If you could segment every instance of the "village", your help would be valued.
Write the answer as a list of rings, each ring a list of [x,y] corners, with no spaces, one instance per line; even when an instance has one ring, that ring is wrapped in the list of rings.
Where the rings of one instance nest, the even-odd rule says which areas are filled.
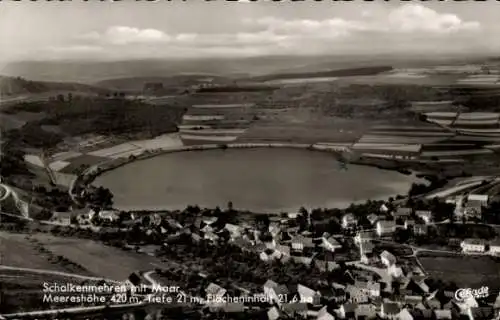
[[[257,307],[243,298],[263,294],[267,303],[258,303],[258,309],[266,308],[267,319],[399,319],[403,320],[422,319],[496,319],[500,308],[500,275],[499,271],[500,241],[495,226],[482,223],[481,219],[491,204],[487,195],[465,194],[443,202],[427,204],[401,200],[373,201],[336,211],[336,215],[325,219],[328,212],[301,208],[298,213],[283,213],[279,215],[259,215],[253,220],[236,221],[235,210],[230,202],[225,210],[217,209],[213,210],[188,207],[184,211],[151,213],[141,212],[124,213],[119,211],[94,209],[72,218],[54,218],[62,226],[91,229],[101,234],[104,230],[114,230],[113,236],[101,237],[111,245],[172,261],[172,270],[157,269],[153,272],[169,285],[172,278],[184,279],[179,274],[190,274],[189,280],[176,283],[189,294],[201,298],[210,312],[239,313]],[[128,280],[135,286],[143,285],[145,271],[136,271]],[[462,290],[478,290],[483,287],[483,296],[456,294]],[[460,272],[485,275],[478,282],[470,281]],[[446,268],[435,264],[451,264],[448,278],[439,275]],[[471,269],[482,264],[483,258],[486,264],[493,263],[493,269]],[[250,269],[251,275],[234,275]],[[249,264],[248,268],[239,269],[241,263]],[[295,271],[283,278],[283,274],[290,270]],[[192,280],[193,273],[199,280]]]

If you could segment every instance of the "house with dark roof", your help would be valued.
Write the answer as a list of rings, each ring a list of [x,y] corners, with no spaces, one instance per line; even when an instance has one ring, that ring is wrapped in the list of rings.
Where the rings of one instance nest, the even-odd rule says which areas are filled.
[[[394,302],[386,302],[381,305],[380,316],[385,319],[396,319],[401,310],[398,304]]]
[[[307,317],[308,311],[308,307],[306,303],[302,303],[299,302],[295,303],[286,303],[281,306],[281,311],[286,314],[286,315],[295,319],[302,317],[303,318]]]
[[[355,303],[345,303],[341,305],[341,306],[338,313],[340,318],[344,319],[348,318],[352,318],[355,316],[355,312],[357,307],[357,304]]]
[[[407,219],[411,216],[412,212],[412,208],[408,207],[398,207],[395,212],[391,213],[394,218],[394,220],[403,220],[403,221]]]
[[[283,314],[278,308],[273,306],[267,312],[267,316],[269,320],[276,320],[280,319],[283,315]]]

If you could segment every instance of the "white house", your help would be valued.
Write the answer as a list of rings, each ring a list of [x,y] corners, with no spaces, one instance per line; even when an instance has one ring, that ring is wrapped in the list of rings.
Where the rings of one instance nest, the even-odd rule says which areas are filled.
[[[388,267],[388,272],[392,277],[397,279],[402,277],[404,274],[404,273],[401,267],[396,266],[398,265],[393,264],[392,265]]]
[[[359,231],[354,238],[354,242],[359,245],[359,244],[369,242],[374,238],[374,235],[372,231],[362,230],[364,231]]]
[[[342,247],[342,245],[333,237],[332,236],[328,237],[329,238],[323,236],[322,239],[322,244],[325,249],[331,251],[331,252],[335,252],[335,250],[343,248]]]
[[[420,218],[427,224],[429,224],[431,221],[432,223],[432,212],[428,210],[417,210],[415,213],[416,216]]]
[[[497,239],[490,242],[489,247],[489,253],[493,255],[500,255],[500,239]]]
[[[268,310],[267,315],[268,319],[271,320],[277,320],[281,318],[282,314],[280,310],[276,307],[272,307]]]
[[[354,285],[348,285],[346,288],[346,292],[348,292],[350,297],[350,301],[354,303],[367,303],[370,297],[370,293],[368,291],[358,287]]]
[[[373,214],[371,214],[367,216],[367,220],[369,221],[371,225],[374,225],[376,223],[379,218],[379,216],[375,214],[371,213]]]
[[[226,223],[228,224],[225,224],[224,228],[229,231],[230,234],[232,238],[235,238],[241,236],[242,230],[242,229],[240,226],[232,224]]]
[[[226,294],[227,290],[218,285],[214,283],[210,283],[206,289],[205,290],[205,291],[207,295],[207,299],[212,300],[223,297]]]
[[[323,306],[318,312],[316,319],[319,320],[335,320],[335,318],[332,314],[328,312],[327,307],[328,306]]]
[[[467,198],[467,202],[472,201],[477,201],[483,206],[487,206],[488,204],[489,199],[488,195],[473,194],[469,194]]]
[[[382,221],[378,221],[376,225],[376,231],[378,236],[390,235],[391,234],[395,232],[396,226],[394,221],[380,220]]]
[[[308,247],[311,248],[312,248],[315,246],[312,238],[306,237],[300,235],[295,237],[294,237],[291,242],[291,246],[293,250],[301,251]]]
[[[480,239],[464,239],[460,245],[464,253],[480,253],[485,252],[486,249],[486,245],[484,241]]]
[[[315,305],[319,303],[320,301],[321,295],[319,292],[300,284],[298,284],[297,287],[297,291],[299,295],[300,299],[300,303],[301,302],[307,303]]]
[[[342,218],[342,227],[345,229],[356,227],[357,223],[357,219],[353,216],[355,215],[348,213],[350,214],[345,214]]]
[[[400,313],[396,316],[397,320],[413,320],[413,316],[411,314],[408,310],[409,309],[404,308],[404,309],[400,311]]]
[[[389,268],[390,267],[396,263],[396,258],[394,255],[387,251],[383,251],[380,256],[381,261],[385,266]]]

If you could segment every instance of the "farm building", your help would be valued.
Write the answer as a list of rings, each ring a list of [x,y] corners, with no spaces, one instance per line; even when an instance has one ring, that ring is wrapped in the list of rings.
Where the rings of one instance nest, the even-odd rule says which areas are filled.
[[[483,240],[479,239],[466,239],[462,241],[461,246],[463,252],[468,253],[480,253],[485,252],[486,248],[486,244]]]

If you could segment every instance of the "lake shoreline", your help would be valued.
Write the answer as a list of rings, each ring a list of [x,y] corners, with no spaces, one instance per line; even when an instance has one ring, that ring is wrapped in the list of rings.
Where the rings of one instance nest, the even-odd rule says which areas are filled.
[[[76,185],[80,183],[80,187],[84,188],[89,185],[99,176],[106,172],[114,170],[118,168],[137,161],[149,159],[160,155],[190,151],[220,150],[229,149],[246,149],[269,148],[292,149],[299,149],[320,152],[327,152],[335,156],[336,160],[341,160],[345,158],[346,153],[350,153],[347,144],[328,144],[324,143],[310,144],[276,143],[232,143],[230,144],[213,144],[207,145],[185,146],[166,149],[155,150],[151,150],[137,156],[128,158],[111,159],[93,166],[89,168],[76,178],[70,186],[70,193],[73,200],[77,201],[74,191]],[[401,171],[393,168],[385,168],[375,164],[359,163],[355,163],[358,161],[353,161],[348,164],[359,165],[366,167],[373,167],[387,171],[403,173]],[[147,211],[151,211],[172,210],[172,208],[155,208],[154,210],[150,208],[143,208]],[[142,210],[140,205],[134,208],[126,211],[133,211]],[[411,172],[404,175],[413,175]]]

